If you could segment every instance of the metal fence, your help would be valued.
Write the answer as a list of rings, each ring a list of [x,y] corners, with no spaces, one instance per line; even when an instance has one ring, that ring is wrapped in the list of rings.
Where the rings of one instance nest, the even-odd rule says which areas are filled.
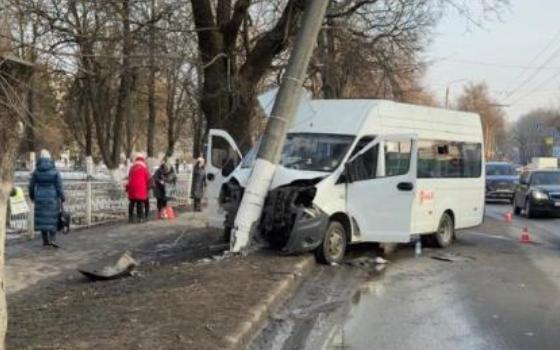
[[[66,200],[63,208],[71,214],[72,222],[72,227],[84,227],[111,222],[125,218],[128,214],[128,201],[124,186],[108,181],[67,181],[63,184]],[[28,213],[9,216],[8,234],[14,234],[27,232],[33,236],[33,208],[28,195],[28,183],[15,183],[23,189],[30,208]],[[192,172],[179,173],[176,185],[172,191],[169,203],[173,206],[182,206],[190,204],[190,193]],[[150,210],[156,209],[156,200],[150,192]]]

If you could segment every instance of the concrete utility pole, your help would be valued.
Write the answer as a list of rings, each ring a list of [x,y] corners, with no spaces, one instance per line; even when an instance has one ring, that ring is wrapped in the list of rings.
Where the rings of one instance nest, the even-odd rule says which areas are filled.
[[[283,143],[286,136],[287,130],[293,119],[302,90],[303,81],[305,77],[309,61],[313,52],[322,23],[329,1],[325,0],[308,0],[302,25],[297,36],[291,56],[264,133],[255,164],[242,199],[234,224],[231,237],[230,247],[232,252],[241,252],[247,248],[260,218],[265,199],[274,174],[275,169],[280,157]]]

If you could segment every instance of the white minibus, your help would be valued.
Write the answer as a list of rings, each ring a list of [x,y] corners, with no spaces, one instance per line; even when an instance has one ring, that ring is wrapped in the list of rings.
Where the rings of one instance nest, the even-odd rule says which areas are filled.
[[[422,240],[439,247],[447,247],[453,242],[456,230],[480,225],[483,218],[485,191],[482,126],[478,114],[379,100],[309,100],[301,103],[284,144],[282,156],[270,187],[258,227],[253,228],[270,244],[286,253],[313,251],[322,263],[341,262],[348,244],[363,242],[378,242],[387,247],[421,236]],[[258,144],[242,158],[232,138],[223,130],[210,130],[207,151],[208,208],[209,226],[223,228],[227,236],[232,227],[240,200],[252,168]]]

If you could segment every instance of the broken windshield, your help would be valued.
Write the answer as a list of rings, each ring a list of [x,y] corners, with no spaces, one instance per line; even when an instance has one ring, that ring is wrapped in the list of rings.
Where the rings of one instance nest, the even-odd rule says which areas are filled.
[[[313,133],[293,133],[288,135],[284,145],[280,164],[286,168],[311,171],[330,172],[334,170],[340,163],[347,152],[354,138],[353,136],[347,135],[317,134]]]

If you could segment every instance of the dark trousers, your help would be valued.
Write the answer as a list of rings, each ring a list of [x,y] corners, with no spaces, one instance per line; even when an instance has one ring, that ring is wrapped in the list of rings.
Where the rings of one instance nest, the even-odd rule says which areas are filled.
[[[56,236],[56,231],[41,231],[43,243],[43,245],[48,245],[52,242],[55,242]]]
[[[134,213],[134,209],[136,208],[137,214],[137,220],[140,221],[145,218],[144,213],[144,211],[145,201],[139,200],[129,200],[129,206],[128,210],[129,214],[129,222],[133,222]]]
[[[159,213],[163,208],[167,206],[167,199],[165,198],[156,198],[157,202],[157,207]]]
[[[150,202],[148,198],[144,203],[144,216],[147,221],[148,217],[150,209]]]
[[[202,211],[201,210],[201,198],[193,198],[193,211],[198,212]]]

